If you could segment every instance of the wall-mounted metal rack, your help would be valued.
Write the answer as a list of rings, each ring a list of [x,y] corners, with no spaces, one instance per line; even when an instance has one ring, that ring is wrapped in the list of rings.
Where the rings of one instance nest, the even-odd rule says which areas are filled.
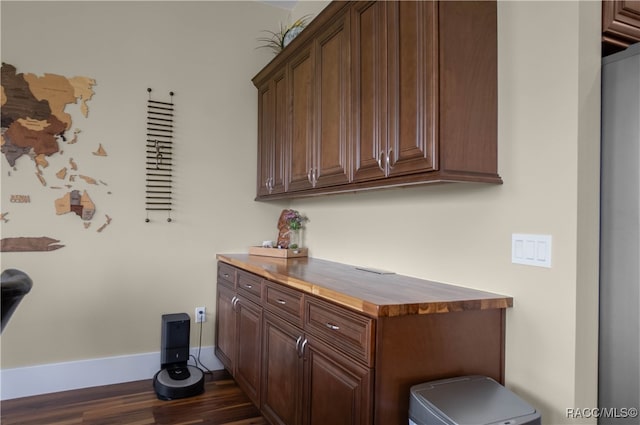
[[[149,213],[155,211],[167,211],[167,221],[171,222],[173,182],[173,151],[174,109],[173,98],[174,92],[170,92],[170,102],[164,102],[151,99],[152,88],[148,88],[149,98],[147,104],[146,158],[146,209],[147,215],[145,222],[150,222]]]

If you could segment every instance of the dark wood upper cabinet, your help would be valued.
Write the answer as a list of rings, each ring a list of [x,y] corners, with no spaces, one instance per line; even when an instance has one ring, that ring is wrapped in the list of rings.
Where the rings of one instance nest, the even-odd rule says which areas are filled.
[[[258,186],[257,199],[265,200],[405,185],[461,181],[470,182],[503,183],[497,172],[497,14],[495,1],[468,2],[404,1],[333,2],[323,10],[302,33],[252,79],[259,92]],[[264,116],[275,115],[264,111],[268,106],[276,108],[274,100],[263,100],[263,89],[272,82],[276,74],[288,79],[286,101],[289,106],[281,125],[286,128],[281,137],[285,151],[279,155],[273,129],[264,130]],[[281,190],[269,189],[263,156],[282,158],[285,185]]]
[[[300,49],[287,65],[289,78],[290,108],[289,123],[291,130],[291,136],[287,144],[285,159],[285,165],[287,185],[287,191],[293,192],[313,188],[311,173],[314,161],[313,154],[315,144],[313,126],[314,122],[313,117],[313,77],[314,65],[313,44],[309,43]]]
[[[626,49],[629,45],[640,42],[640,1],[618,0],[604,0],[602,3],[602,28],[603,56],[605,56]]]
[[[349,22],[346,15],[340,15],[311,41],[299,49],[288,63],[291,110],[290,121],[292,135],[289,142],[285,158],[287,181],[286,189],[289,193],[349,183],[348,141],[349,109]]]
[[[350,181],[349,171],[348,138],[350,119],[350,60],[349,55],[350,49],[350,23],[347,14],[341,14],[315,37],[316,48],[315,91],[315,139],[314,160],[312,170],[312,186],[317,187],[322,187],[346,184]]]
[[[437,4],[433,2],[407,2],[402,1],[385,3],[386,11],[386,30],[387,120],[387,150],[385,154],[385,174],[391,176],[428,172],[437,169],[436,152],[436,124],[438,103],[437,70],[438,59],[437,38]]]
[[[386,31],[385,18],[386,2],[358,2],[352,8],[352,78],[353,94],[351,135],[353,146],[352,153],[354,182],[385,178],[385,155],[388,150],[386,133],[387,125],[386,63]]]
[[[260,142],[259,147],[260,151],[258,155],[258,183],[257,190],[258,196],[265,196],[284,192],[284,156],[286,143],[288,139],[287,127],[288,117],[288,103],[285,73],[286,70],[282,70],[267,81],[259,88],[258,93],[259,102],[258,107],[258,131]]]

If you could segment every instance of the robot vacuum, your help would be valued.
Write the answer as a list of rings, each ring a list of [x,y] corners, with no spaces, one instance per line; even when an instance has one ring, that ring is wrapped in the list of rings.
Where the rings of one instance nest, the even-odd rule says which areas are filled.
[[[162,315],[161,356],[161,370],[156,373],[153,378],[153,387],[159,400],[170,400],[194,396],[204,392],[204,372],[196,366],[187,365],[189,355],[190,317],[185,313]]]
[[[204,373],[198,367],[187,365],[183,366],[163,369],[157,372],[153,379],[153,385],[159,400],[170,400],[194,396],[204,393]]]

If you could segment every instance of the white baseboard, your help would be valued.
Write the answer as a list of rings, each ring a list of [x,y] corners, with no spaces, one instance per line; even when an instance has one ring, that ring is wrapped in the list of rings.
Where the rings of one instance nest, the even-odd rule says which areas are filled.
[[[160,352],[146,353],[59,363],[0,370],[0,400],[5,400],[36,395],[83,388],[149,379],[160,369]],[[200,360],[208,370],[220,370],[224,367],[214,354],[214,346],[201,347]],[[198,348],[193,348],[189,351],[193,356],[197,356]],[[188,364],[194,364],[193,357]]]

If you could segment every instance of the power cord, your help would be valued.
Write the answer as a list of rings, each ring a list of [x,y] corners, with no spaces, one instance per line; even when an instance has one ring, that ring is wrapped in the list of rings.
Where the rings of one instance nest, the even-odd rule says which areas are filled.
[[[205,369],[206,373],[213,377],[213,372],[204,365],[200,359],[202,344],[202,342],[203,322],[200,322],[199,331],[199,341],[198,346],[197,357],[194,356],[190,354],[190,355],[194,360],[196,367],[200,367],[198,365]]]

